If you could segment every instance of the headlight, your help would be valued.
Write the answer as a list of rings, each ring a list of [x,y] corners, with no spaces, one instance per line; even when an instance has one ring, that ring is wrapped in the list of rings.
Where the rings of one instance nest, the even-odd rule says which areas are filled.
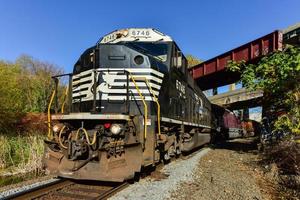
[[[138,55],[134,57],[134,62],[138,65],[139,65],[143,64],[144,60],[143,56],[139,55]]]
[[[112,133],[112,134],[116,135],[120,133],[122,130],[122,126],[119,124],[112,124],[110,128],[110,130]]]
[[[57,133],[61,130],[62,126],[62,124],[57,124],[53,126],[53,129],[52,127],[53,132]]]

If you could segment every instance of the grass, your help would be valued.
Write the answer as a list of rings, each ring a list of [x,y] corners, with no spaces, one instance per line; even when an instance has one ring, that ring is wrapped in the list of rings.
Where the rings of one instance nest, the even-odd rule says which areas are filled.
[[[32,133],[28,134],[0,134],[0,176],[10,176],[20,174],[31,173],[35,173],[37,174],[41,172],[42,168],[42,158],[44,150],[44,146],[43,142],[44,136],[36,133]]]

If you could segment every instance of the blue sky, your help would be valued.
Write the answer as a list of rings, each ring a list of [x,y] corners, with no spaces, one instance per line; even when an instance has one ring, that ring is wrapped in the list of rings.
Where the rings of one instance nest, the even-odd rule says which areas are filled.
[[[14,61],[20,54],[27,54],[39,59],[54,63],[64,68],[66,72],[71,71],[73,65],[84,50],[97,42],[100,37],[116,29],[130,27],[153,27],[173,37],[184,52],[205,60],[231,49],[244,43],[271,32],[276,29],[283,29],[300,21],[300,0],[234,0],[180,1],[175,0],[165,1],[161,0],[135,1],[125,0],[103,1],[55,0],[49,1],[43,0],[0,0],[0,59]]]

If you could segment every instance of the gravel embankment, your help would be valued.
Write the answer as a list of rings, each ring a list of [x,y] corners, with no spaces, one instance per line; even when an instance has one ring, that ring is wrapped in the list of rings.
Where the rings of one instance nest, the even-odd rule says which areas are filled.
[[[155,199],[156,200],[160,200],[170,198],[172,194],[172,190],[176,189],[182,182],[187,182],[192,181],[193,177],[192,174],[198,163],[202,157],[210,151],[210,148],[205,148],[191,156],[187,159],[179,159],[170,163],[162,168],[161,173],[167,175],[167,177],[160,180],[152,177],[148,177],[139,181],[139,182],[129,186],[125,189],[113,196],[110,200],[121,200],[125,199],[136,200],[151,200]]]
[[[138,200],[142,199],[149,200],[171,199],[180,200],[190,199],[201,200],[254,200],[273,199],[268,188],[265,187],[266,182],[256,162],[260,159],[258,158],[256,145],[252,139],[238,139],[216,147],[215,149],[204,149],[186,158],[174,161],[163,167],[160,173],[170,175],[164,179],[159,180],[148,177],[120,192],[110,199],[113,200],[134,199]]]
[[[229,200],[233,199],[238,200],[255,200],[270,199],[270,197],[262,191],[260,184],[257,182],[262,181],[257,167],[255,169],[255,161],[259,158],[254,154],[249,152],[251,148],[249,148],[252,144],[240,142],[232,141],[225,145],[217,148],[209,152],[208,154],[204,156],[198,164],[197,169],[193,175],[193,181],[185,182],[182,183],[179,189],[175,190],[172,194],[171,199],[181,200],[186,199],[209,200],[207,199],[218,200]]]

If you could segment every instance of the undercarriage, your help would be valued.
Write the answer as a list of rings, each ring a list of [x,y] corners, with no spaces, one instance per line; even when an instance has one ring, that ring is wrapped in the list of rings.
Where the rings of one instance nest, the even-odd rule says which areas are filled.
[[[52,174],[66,178],[104,181],[123,182],[121,181],[132,179],[136,173],[141,171],[142,167],[150,166],[154,166],[159,162],[168,162],[171,158],[179,155],[184,151],[189,151],[210,141],[210,134],[202,131],[209,131],[202,128],[194,128],[171,123],[162,123],[161,128],[161,133],[157,134],[157,128],[155,123],[147,126],[147,138],[144,137],[142,119],[142,117],[133,118],[127,121],[118,119],[100,120],[71,120],[67,119],[60,118],[53,127],[53,139],[44,141],[46,144],[44,161],[46,169]],[[152,120],[155,120],[155,116],[153,116]]]

